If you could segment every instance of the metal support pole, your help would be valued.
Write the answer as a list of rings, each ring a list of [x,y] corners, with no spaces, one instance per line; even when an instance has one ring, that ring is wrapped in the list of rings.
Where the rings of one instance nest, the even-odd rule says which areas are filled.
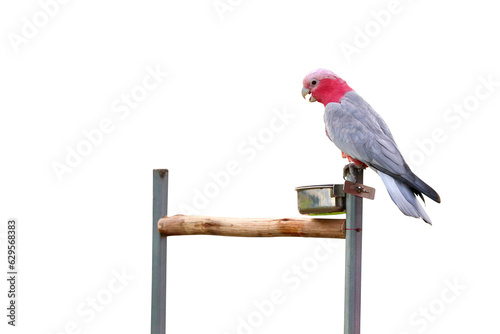
[[[168,170],[164,169],[155,169],[153,172],[153,199],[152,244],[152,284],[151,307],[151,334],[165,334],[166,318],[166,273],[167,237],[160,234],[158,230],[158,221],[167,215],[168,191]]]
[[[346,194],[346,253],[345,276],[345,303],[344,334],[360,334],[361,291],[361,270],[362,248],[362,210],[363,198],[356,195]],[[348,174],[348,180],[357,183],[362,184],[363,180],[363,169],[351,168],[351,173]]]

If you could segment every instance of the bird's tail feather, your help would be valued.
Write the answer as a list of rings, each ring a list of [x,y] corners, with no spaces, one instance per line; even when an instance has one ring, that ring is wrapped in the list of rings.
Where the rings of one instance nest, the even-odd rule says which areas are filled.
[[[404,214],[410,216],[417,218],[422,218],[426,222],[432,225],[432,223],[429,217],[424,210],[418,201],[416,195],[409,186],[402,182],[382,172],[377,171],[384,183],[388,191],[390,196],[393,201]]]
[[[428,185],[417,176],[415,174],[411,173],[413,178],[412,182],[416,189],[418,190],[433,200],[439,203],[441,202],[439,194],[431,187]]]

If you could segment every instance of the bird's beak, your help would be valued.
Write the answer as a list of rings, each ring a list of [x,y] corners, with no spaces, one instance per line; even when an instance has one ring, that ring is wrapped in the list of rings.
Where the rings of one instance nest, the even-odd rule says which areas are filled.
[[[307,95],[311,93],[310,89],[309,89],[305,87],[303,87],[301,92],[304,99],[305,99]]]
[[[311,94],[311,90],[305,87],[303,87],[301,92],[304,99],[305,99],[308,94]],[[309,99],[310,102],[314,102],[317,100],[311,95]]]

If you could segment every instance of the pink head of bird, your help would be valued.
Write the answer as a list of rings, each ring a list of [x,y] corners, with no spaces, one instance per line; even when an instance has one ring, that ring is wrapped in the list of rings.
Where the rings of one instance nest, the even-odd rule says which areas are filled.
[[[305,98],[307,94],[311,94],[309,101],[312,102],[318,101],[326,106],[329,103],[334,102],[338,103],[343,96],[349,91],[354,90],[349,87],[345,81],[329,70],[323,69],[317,69],[317,70],[310,72],[303,80],[302,96]]]

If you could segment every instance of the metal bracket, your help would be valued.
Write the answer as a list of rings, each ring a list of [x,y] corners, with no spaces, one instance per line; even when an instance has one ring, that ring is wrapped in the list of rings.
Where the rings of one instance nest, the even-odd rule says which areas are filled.
[[[373,200],[375,196],[375,188],[370,187],[362,184],[356,183],[351,182],[346,180],[344,184],[344,192],[352,195],[364,198]]]

